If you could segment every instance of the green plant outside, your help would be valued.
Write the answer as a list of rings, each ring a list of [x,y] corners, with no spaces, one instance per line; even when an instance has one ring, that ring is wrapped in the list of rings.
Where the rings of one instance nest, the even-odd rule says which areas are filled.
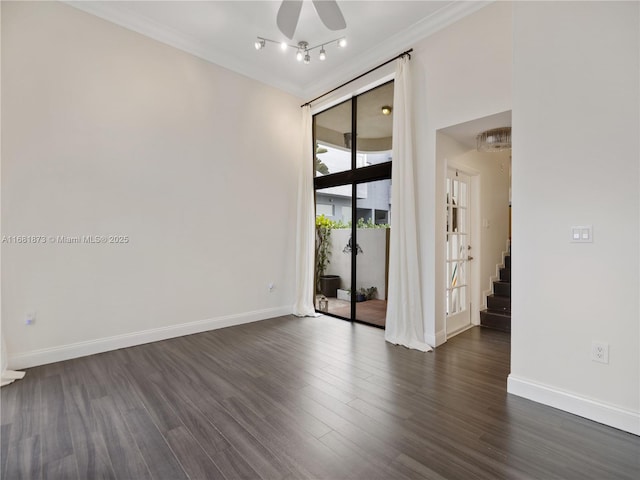
[[[350,229],[352,225],[351,220],[347,223],[340,220],[335,221],[328,218],[323,214],[316,217],[316,252],[315,275],[316,292],[320,292],[320,277],[324,275],[330,262],[331,250],[330,238],[332,229]],[[356,224],[357,228],[389,228],[389,224],[376,224],[369,218],[366,222],[363,218],[359,218]]]
[[[330,262],[329,258],[331,254],[330,236],[333,222],[324,215],[316,216],[316,273],[316,291],[320,292],[320,277],[325,274],[326,269]]]

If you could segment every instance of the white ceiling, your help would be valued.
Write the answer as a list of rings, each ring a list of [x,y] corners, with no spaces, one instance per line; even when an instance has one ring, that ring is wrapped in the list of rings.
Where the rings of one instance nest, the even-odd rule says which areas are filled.
[[[486,1],[409,1],[399,0],[371,1],[337,0],[347,23],[347,28],[336,32],[328,30],[320,21],[310,0],[304,2],[298,26],[291,44],[304,40],[313,46],[344,36],[348,39],[348,47],[341,49],[332,44],[326,47],[327,58],[323,63],[317,58],[318,50],[313,50],[311,63],[307,65],[295,61],[295,50],[283,52],[278,45],[270,44],[262,51],[255,51],[254,42],[258,36],[278,41],[287,40],[276,26],[276,16],[281,1],[71,1],[67,3],[73,6],[237,72],[284,90],[306,100],[357,75],[413,46],[416,41],[425,37],[490,3]]]
[[[438,132],[443,133],[453,138],[463,145],[471,149],[475,149],[477,145],[476,140],[477,135],[485,131],[497,128],[506,127],[510,127],[512,123],[512,111],[503,112],[451,126],[438,130]]]

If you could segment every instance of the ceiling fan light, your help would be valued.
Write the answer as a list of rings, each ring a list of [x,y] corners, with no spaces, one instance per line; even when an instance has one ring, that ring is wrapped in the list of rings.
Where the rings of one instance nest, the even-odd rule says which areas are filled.
[[[346,47],[347,43],[346,37],[345,39],[344,37],[338,40],[338,46],[342,48]]]
[[[301,50],[298,50],[296,56],[296,60],[299,62],[303,60],[303,54]]]
[[[326,59],[326,53],[324,49],[324,46],[322,46],[322,47],[319,54],[319,58],[322,62],[323,61]]]
[[[281,42],[280,47],[282,51],[285,51],[286,50],[288,46],[286,42]]]
[[[310,62],[310,56],[308,51],[306,51],[304,57],[304,62],[305,64],[309,64]]]

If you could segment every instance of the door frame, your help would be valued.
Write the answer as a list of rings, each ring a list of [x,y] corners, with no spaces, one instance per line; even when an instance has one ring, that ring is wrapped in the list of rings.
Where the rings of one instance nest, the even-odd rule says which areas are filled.
[[[480,311],[483,307],[481,282],[479,265],[482,261],[481,224],[481,218],[480,171],[472,168],[466,165],[461,165],[456,162],[445,158],[444,165],[443,190],[446,194],[446,180],[449,169],[454,169],[469,177],[470,181],[469,189],[471,190],[469,195],[470,207],[468,211],[470,218],[470,234],[473,246],[472,253],[474,265],[469,276],[470,314],[470,324],[468,328],[475,326],[480,325]],[[447,339],[465,331],[467,328],[453,332],[451,335],[447,334],[447,316],[445,307],[443,314],[444,316],[444,333]],[[442,260],[446,271],[446,240],[444,243]],[[441,294],[446,296],[446,288],[444,288]],[[446,218],[443,223],[446,229]],[[439,234],[447,235],[446,232],[441,232]],[[445,211],[442,215],[446,215]]]

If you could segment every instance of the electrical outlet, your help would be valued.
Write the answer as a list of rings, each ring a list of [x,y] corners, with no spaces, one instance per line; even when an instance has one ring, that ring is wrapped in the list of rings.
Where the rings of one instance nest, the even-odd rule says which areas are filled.
[[[30,312],[25,314],[25,325],[29,326],[34,324],[36,319],[36,315],[35,312]]]
[[[591,359],[596,362],[607,364],[609,363],[609,346],[607,343],[599,342],[592,342],[591,355]]]

